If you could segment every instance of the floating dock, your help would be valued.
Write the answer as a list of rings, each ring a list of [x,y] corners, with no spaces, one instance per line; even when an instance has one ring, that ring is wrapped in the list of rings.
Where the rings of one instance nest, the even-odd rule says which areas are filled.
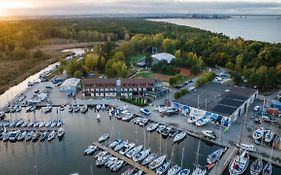
[[[104,146],[97,142],[92,143],[97,146],[99,148],[105,151],[106,151],[116,157],[124,161],[130,165],[142,171],[147,174],[152,175],[156,175],[158,174],[153,171],[144,166],[143,166],[136,162],[116,152],[111,149],[108,149],[110,148]]]

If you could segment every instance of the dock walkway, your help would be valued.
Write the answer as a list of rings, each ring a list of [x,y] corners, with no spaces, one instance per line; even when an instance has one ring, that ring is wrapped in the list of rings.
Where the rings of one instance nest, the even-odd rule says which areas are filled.
[[[217,163],[214,168],[210,171],[209,175],[218,175],[223,174],[223,173],[235,155],[237,151],[237,148],[236,147],[232,147],[230,148],[225,152],[223,156]]]
[[[106,151],[116,157],[124,161],[134,167],[135,167],[140,170],[147,174],[152,175],[156,175],[158,174],[153,171],[144,166],[143,166],[136,162],[116,152],[111,149],[108,148],[104,146],[97,142],[92,143],[95,145],[99,148],[105,151]]]

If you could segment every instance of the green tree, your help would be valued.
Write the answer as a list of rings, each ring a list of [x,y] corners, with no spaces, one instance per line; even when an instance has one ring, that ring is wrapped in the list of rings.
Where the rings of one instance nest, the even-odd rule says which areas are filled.
[[[73,76],[76,78],[81,78],[83,75],[82,71],[78,70],[74,72]]]
[[[163,40],[162,43],[162,47],[164,51],[170,53],[174,53],[175,47],[175,42],[172,40],[167,38]]]

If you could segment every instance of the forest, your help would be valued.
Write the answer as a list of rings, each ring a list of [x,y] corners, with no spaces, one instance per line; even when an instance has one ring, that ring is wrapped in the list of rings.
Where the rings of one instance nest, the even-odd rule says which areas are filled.
[[[93,70],[103,72],[109,76],[127,77],[130,68],[129,57],[141,53],[150,54],[152,48],[158,48],[158,51],[171,53],[175,55],[176,59],[170,64],[165,65],[168,70],[174,68],[174,66],[190,68],[193,74],[199,73],[207,66],[221,66],[227,68],[231,73],[234,78],[236,84],[245,85],[252,87],[256,87],[261,91],[268,91],[278,87],[281,83],[281,44],[274,44],[256,41],[246,41],[241,38],[231,39],[226,36],[194,28],[165,23],[147,21],[140,18],[103,18],[91,19],[52,19],[9,21],[0,21],[0,68],[1,78],[0,83],[1,87],[14,81],[14,78],[30,71],[31,67],[35,67],[43,62],[47,62],[53,58],[37,48],[49,45],[70,43],[93,42],[100,41],[105,43],[94,46],[94,52],[87,54],[84,60],[79,62],[71,61],[70,63],[62,62],[69,73],[74,76],[79,77]],[[155,66],[155,70],[167,72],[165,69]],[[118,44],[114,41],[123,41]],[[5,89],[1,89],[1,94],[4,90]]]

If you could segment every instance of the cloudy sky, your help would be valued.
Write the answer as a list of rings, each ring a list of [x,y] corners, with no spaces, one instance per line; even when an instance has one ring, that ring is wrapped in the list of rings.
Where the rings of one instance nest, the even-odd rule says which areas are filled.
[[[281,14],[281,0],[0,0],[0,15],[5,16],[37,15],[61,15],[106,14],[164,14],[179,13],[183,14],[192,13],[216,13],[239,14]]]

